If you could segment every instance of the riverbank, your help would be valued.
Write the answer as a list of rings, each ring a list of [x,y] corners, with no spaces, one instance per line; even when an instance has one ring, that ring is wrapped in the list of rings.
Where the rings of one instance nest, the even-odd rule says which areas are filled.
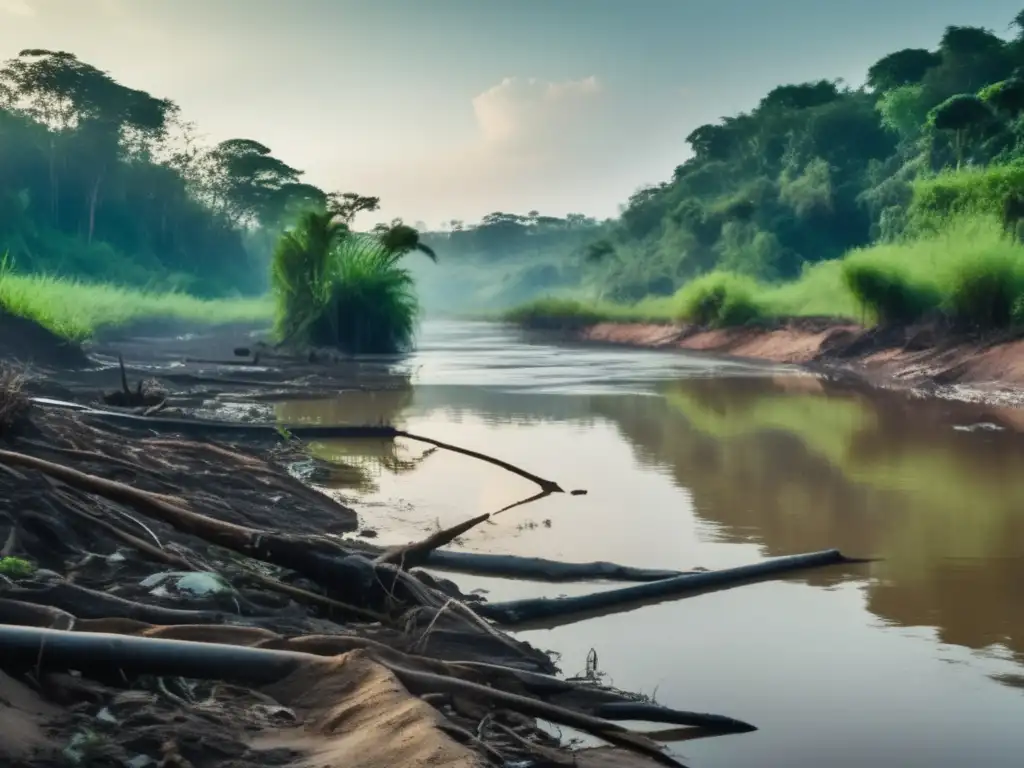
[[[1021,334],[955,335],[929,325],[869,329],[854,323],[826,318],[795,318],[774,323],[715,329],[677,324],[600,322],[557,332],[574,341],[614,344],[641,348],[685,350],[851,373],[873,384],[919,387],[961,385],[987,389],[1024,390],[1024,339]]]

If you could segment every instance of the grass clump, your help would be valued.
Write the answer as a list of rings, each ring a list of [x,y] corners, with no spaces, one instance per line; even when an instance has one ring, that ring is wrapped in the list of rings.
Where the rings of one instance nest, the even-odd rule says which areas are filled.
[[[86,340],[102,329],[121,326],[140,320],[181,320],[215,324],[267,320],[271,315],[271,305],[265,298],[204,300],[181,293],[159,293],[38,274],[19,274],[13,271],[5,260],[0,266],[0,306],[12,314],[34,321],[65,339],[76,341]]]
[[[406,348],[412,341],[419,309],[412,275],[399,261],[412,250],[420,250],[436,261],[436,254],[420,243],[416,230],[401,224],[366,234],[352,232],[344,221],[329,211],[312,211],[304,214],[295,227],[284,233],[278,241],[273,255],[271,281],[275,307],[275,330],[282,343],[337,347],[351,353],[392,353]]]
[[[947,221],[942,230],[901,243],[879,245],[850,254],[843,260],[843,277],[852,294],[879,323],[901,324],[919,321],[931,315],[942,316],[954,327],[965,330],[995,330],[1019,323],[1024,317],[1014,317],[1024,302],[1024,245],[1005,233],[998,217],[992,215],[959,217]]]
[[[761,290],[759,284],[751,278],[727,272],[712,272],[685,285],[676,295],[678,306],[678,315],[681,320],[699,325],[718,327],[744,325],[765,317],[763,309],[755,297]]]
[[[940,298],[936,287],[914,279],[900,264],[876,259],[854,259],[843,264],[842,276],[847,288],[854,297],[876,321],[885,325],[891,325],[913,322],[939,306]]]

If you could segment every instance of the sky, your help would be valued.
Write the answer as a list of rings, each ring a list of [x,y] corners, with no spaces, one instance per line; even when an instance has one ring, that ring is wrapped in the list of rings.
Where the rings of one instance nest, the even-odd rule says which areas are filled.
[[[885,54],[906,47],[935,47],[946,25],[980,25],[1005,36],[1024,0],[858,0],[569,0],[0,0],[0,60],[27,48],[61,49],[108,72],[126,85],[175,101],[208,143],[235,137],[259,140],[286,162],[305,171],[304,179],[326,189],[381,197],[381,210],[374,218],[427,222],[432,228],[454,219],[471,222],[492,211],[613,216],[636,189],[665,180],[690,153],[684,139],[696,126],[749,109],[776,84],[840,78],[855,87],[862,84],[868,66]]]

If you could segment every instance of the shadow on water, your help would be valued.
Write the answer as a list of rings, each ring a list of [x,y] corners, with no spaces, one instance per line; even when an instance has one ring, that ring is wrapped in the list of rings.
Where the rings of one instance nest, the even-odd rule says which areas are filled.
[[[277,413],[283,421],[394,422],[421,433],[480,449],[589,492],[589,496],[549,498],[473,531],[461,542],[467,549],[579,560],[603,559],[657,568],[726,567],[773,556],[837,547],[851,555],[883,557],[871,566],[829,570],[594,619],[556,630],[523,633],[528,640],[562,653],[567,674],[595,646],[616,683],[658,694],[660,701],[731,713],[762,726],[758,733],[706,746],[686,744],[686,756],[699,765],[957,765],[967,762],[996,766],[1018,765],[1024,653],[1024,443],[1019,412],[865,390],[774,370],[707,375],[699,357],[641,357],[631,369],[627,352],[516,347],[510,338],[502,349],[439,344],[421,351],[417,386],[403,392],[348,392],[330,401],[283,404]],[[370,481],[348,492],[369,523],[398,543],[522,497],[525,484],[494,469],[443,452],[422,461],[422,450],[392,441],[378,445],[359,442],[316,445],[316,455],[357,466]],[[584,593],[603,586],[529,584],[459,577],[461,583],[489,590],[493,599]]]

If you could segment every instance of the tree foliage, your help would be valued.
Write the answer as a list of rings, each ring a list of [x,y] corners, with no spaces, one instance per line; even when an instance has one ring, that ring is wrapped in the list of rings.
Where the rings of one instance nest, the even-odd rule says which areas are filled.
[[[178,288],[210,296],[232,292],[253,293],[265,290],[270,252],[275,238],[305,211],[329,209],[349,222],[357,212],[376,209],[378,200],[351,193],[329,193],[302,181],[303,171],[290,166],[257,140],[238,138],[205,148],[197,138],[195,126],[182,119],[177,104],[126,85],[69,52],[29,49],[0,66],[0,253],[6,253],[16,269],[158,288]]]
[[[1014,18],[1018,36],[1005,40],[987,29],[948,25],[934,49],[906,48],[882,57],[868,69],[865,85],[854,89],[828,79],[776,86],[748,111],[697,127],[684,138],[693,155],[675,168],[670,180],[641,189],[630,197],[617,220],[595,235],[585,265],[601,296],[627,301],[671,292],[700,275],[725,268],[761,280],[797,278],[807,265],[832,258],[881,238],[900,238],[921,220],[921,205],[913,203],[922,188],[914,182],[954,168],[983,169],[1024,159],[1024,10]],[[930,205],[949,209],[956,201],[932,197]]]

